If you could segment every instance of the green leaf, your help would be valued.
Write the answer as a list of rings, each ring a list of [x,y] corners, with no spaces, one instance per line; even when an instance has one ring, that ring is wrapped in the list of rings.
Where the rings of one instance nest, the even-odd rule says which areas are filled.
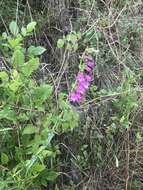
[[[9,158],[8,158],[7,154],[3,153],[1,153],[1,162],[4,166],[5,165],[9,162]]]
[[[46,84],[42,84],[41,86],[35,88],[32,94],[33,100],[34,101],[43,103],[41,102],[43,102],[51,96],[53,88],[51,85]]]
[[[34,171],[32,171],[34,174],[42,172],[45,168],[46,167],[42,164],[37,163],[36,165],[35,163],[35,165],[32,170]]]
[[[29,23],[26,28],[28,33],[32,32],[34,30],[37,23],[34,21],[33,21]]]
[[[68,42],[72,42],[72,44],[76,43],[77,41],[77,36],[74,34],[68,34],[66,38]]]
[[[24,135],[28,135],[33,134],[39,131],[38,130],[38,129],[32,125],[28,124],[30,125],[27,125],[24,129],[22,133]]]
[[[7,107],[4,107],[6,108],[2,108],[4,109],[0,111],[0,119],[6,119],[11,121],[15,121],[16,115],[16,113],[14,111]]]
[[[3,39],[7,39],[8,37],[7,33],[5,32],[3,32],[2,35]]]
[[[39,46],[37,47],[36,48],[34,54],[36,55],[40,55],[44,53],[46,50],[44,47],[40,46]]]
[[[19,32],[19,28],[16,22],[14,21],[12,21],[9,26],[10,32],[15,36],[17,36]]]
[[[54,171],[48,171],[46,176],[46,180],[50,181],[54,181],[59,175],[60,174]]]
[[[59,48],[63,48],[64,44],[65,43],[63,39],[59,39],[57,42],[57,47]]]
[[[24,65],[21,71],[22,71],[22,73],[26,76],[30,76],[34,71],[38,69],[39,65],[39,59],[37,58],[33,58],[31,59],[26,63]]]
[[[46,169],[45,170],[44,169],[40,175],[40,176],[42,180],[50,181],[54,181],[59,175],[59,173],[54,171],[50,171]]]
[[[24,113],[20,113],[17,118],[19,121],[28,121],[29,120],[29,116]]]
[[[0,78],[3,84],[2,85],[7,83],[9,81],[9,77],[7,73],[5,71],[1,71],[3,72],[0,72]]]
[[[15,39],[8,39],[8,43],[10,44],[11,48],[15,49],[14,48],[21,45],[21,41],[23,40],[21,36],[20,36]]]
[[[16,79],[20,78],[19,74],[16,69],[14,69],[11,71],[11,75],[12,79]]]
[[[24,53],[19,49],[15,50],[15,51],[12,58],[13,65],[15,68],[19,68],[19,67],[24,65],[24,60],[25,62],[24,58],[25,59]]]
[[[11,80],[8,86],[9,86],[10,89],[14,92],[16,92],[23,83],[22,84],[22,80],[21,82],[18,78],[17,80]]]
[[[35,56],[43,54],[46,50],[44,47],[40,46],[36,47],[35,46],[31,46],[28,48],[28,52],[29,56],[33,56],[31,55]]]
[[[25,37],[27,33],[26,29],[27,28],[23,27],[21,29],[21,34]]]

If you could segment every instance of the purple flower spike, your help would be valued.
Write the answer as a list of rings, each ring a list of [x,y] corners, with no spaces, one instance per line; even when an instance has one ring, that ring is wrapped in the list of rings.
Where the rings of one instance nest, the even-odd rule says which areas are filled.
[[[89,82],[85,81],[79,84],[84,87],[86,89],[90,88],[89,87]]]
[[[88,75],[85,75],[86,82],[87,80],[88,82],[92,81],[92,77]]]
[[[78,84],[76,90],[78,93],[83,94],[85,93],[89,86],[89,83],[85,81],[86,82],[80,83]]]
[[[76,78],[76,86],[74,91],[70,92],[69,96],[69,100],[75,103],[78,103],[84,100],[86,93],[87,89],[88,90],[90,83],[93,79],[93,70],[95,66],[95,63],[92,57],[90,56],[86,56],[84,57],[85,63],[85,68],[84,72],[79,72]]]
[[[95,62],[91,56],[86,56],[84,57],[85,63],[85,64],[93,69],[95,66],[96,65]]]
[[[91,63],[91,61],[86,63],[88,67],[89,67],[93,69],[95,65],[96,64],[92,61]]]
[[[85,81],[85,77],[84,74],[85,73],[79,72],[77,76],[77,81],[81,82]]]
[[[76,90],[77,92],[83,95],[84,94],[85,94],[87,88],[84,87],[86,86],[79,84],[78,83]]]
[[[87,65],[85,69],[87,72],[92,72],[92,68],[88,67]]]
[[[80,102],[82,99],[81,95],[79,93],[75,92],[71,92],[69,95],[69,97],[70,101],[75,102]]]

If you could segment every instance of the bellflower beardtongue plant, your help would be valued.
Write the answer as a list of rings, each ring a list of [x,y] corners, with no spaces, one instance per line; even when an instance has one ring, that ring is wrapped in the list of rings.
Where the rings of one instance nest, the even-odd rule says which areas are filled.
[[[90,56],[85,56],[84,58],[85,64],[84,62],[85,66],[85,70],[83,72],[79,72],[76,78],[76,85],[75,90],[69,93],[69,99],[71,102],[78,103],[84,100],[86,93],[93,78],[93,70],[95,66],[95,63],[92,57]]]

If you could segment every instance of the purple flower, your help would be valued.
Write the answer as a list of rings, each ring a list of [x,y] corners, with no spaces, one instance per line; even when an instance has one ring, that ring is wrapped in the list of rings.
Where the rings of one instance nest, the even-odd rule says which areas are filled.
[[[85,70],[88,72],[91,72],[92,70],[92,68],[91,68],[87,66],[86,66]]]
[[[70,101],[75,102],[80,102],[82,99],[82,97],[79,93],[75,92],[71,92],[69,95],[69,97]]]
[[[80,83],[81,87],[82,86],[86,89],[88,89],[89,85],[89,82],[85,80],[85,81]]]
[[[89,82],[92,81],[92,76],[89,75],[85,75],[86,82],[87,81]]]
[[[93,62],[89,61],[86,63],[87,66],[93,69],[95,65],[96,64],[92,61]]]
[[[95,66],[96,65],[95,62],[91,56],[86,56],[84,57],[85,63],[86,65],[93,69]]]
[[[84,57],[85,63],[85,71],[83,72],[79,72],[76,78],[76,85],[75,90],[69,93],[69,99],[70,101],[79,103],[79,102],[83,101],[84,98],[86,94],[87,89],[88,90],[91,80],[92,82],[93,76],[93,69],[95,65],[95,63],[92,57],[90,56],[86,56]]]
[[[85,94],[87,88],[83,85],[82,84],[78,84],[76,90],[77,92],[83,95],[84,94]]]
[[[77,76],[77,81],[81,82],[85,81],[85,77],[84,74],[85,73],[79,72]]]

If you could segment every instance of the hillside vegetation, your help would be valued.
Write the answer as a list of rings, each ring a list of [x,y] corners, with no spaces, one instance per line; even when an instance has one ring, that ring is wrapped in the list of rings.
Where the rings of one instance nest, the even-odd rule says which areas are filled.
[[[143,2],[139,0],[0,0],[0,190],[143,190],[143,185]]]

